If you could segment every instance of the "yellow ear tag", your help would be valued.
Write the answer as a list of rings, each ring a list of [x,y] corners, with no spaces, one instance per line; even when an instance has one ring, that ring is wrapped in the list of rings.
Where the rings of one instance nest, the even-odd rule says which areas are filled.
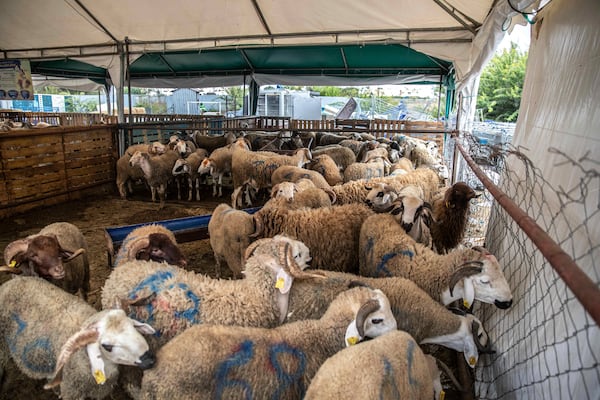
[[[443,390],[441,390],[439,394],[439,400],[444,400],[445,398],[445,391]]]
[[[276,282],[275,284],[275,288],[280,289],[282,289],[284,286],[284,278],[280,277],[279,277]]]
[[[471,356],[469,359],[469,363],[472,367],[473,366],[476,364],[476,360],[474,356]]]
[[[349,346],[351,346],[357,344],[359,342],[359,338],[355,336],[351,336],[346,339]]]
[[[17,264],[18,263],[14,260],[12,260],[9,264],[8,266],[11,268],[15,268]]]
[[[106,378],[102,370],[96,369],[93,374],[97,384],[101,385],[105,383],[106,382]]]
[[[463,303],[464,307],[468,309],[470,308],[470,304],[467,300],[463,299]]]

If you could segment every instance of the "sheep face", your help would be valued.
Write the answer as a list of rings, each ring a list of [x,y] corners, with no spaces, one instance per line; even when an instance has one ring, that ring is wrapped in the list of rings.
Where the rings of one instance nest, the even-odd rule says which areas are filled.
[[[354,345],[366,338],[374,338],[382,335],[388,332],[397,330],[397,322],[392,312],[388,298],[380,289],[370,289],[372,294],[370,299],[362,304],[356,312],[354,319],[347,328],[345,336],[345,340],[346,346]]]
[[[271,198],[285,198],[290,203],[294,198],[294,196],[298,191],[297,185],[292,182],[282,182],[272,187]]]
[[[149,351],[149,347],[142,334],[150,335],[156,332],[150,325],[128,318],[123,310],[110,310],[105,317],[100,320],[97,327],[99,334],[98,342],[100,346],[102,354],[105,358],[117,364],[137,366],[143,369],[151,368],[155,362],[155,356]]]
[[[172,174],[175,176],[185,174],[189,174],[190,172],[190,168],[189,164],[187,160],[182,158],[179,158],[175,163],[172,170]]]
[[[151,233],[148,237],[147,245],[137,250],[135,258],[146,261],[150,260],[160,262],[166,262],[171,265],[175,265],[183,267],[187,266],[187,261],[178,246],[172,242],[168,236],[162,233]]]
[[[64,267],[63,263],[71,260],[84,252],[83,249],[72,251],[62,248],[55,235],[39,235],[32,238],[18,240],[8,245],[5,250],[5,261],[11,266],[21,265],[21,270],[25,275],[42,277],[46,279],[64,279],[66,273]]]
[[[209,158],[204,158],[200,164],[200,165],[197,170],[198,174],[202,175],[209,174],[213,165],[213,161]]]
[[[165,153],[167,149],[167,147],[159,142],[153,142],[150,146],[149,151],[153,154],[159,155]]]
[[[448,208],[455,208],[459,207],[462,208],[466,207],[469,201],[474,198],[478,197],[473,189],[469,187],[466,183],[462,182],[456,182],[451,188],[447,190],[444,196],[444,202]]]
[[[512,304],[512,293],[507,281],[495,256],[487,253],[482,261],[483,264],[481,273],[465,279],[464,285],[466,293],[469,285],[473,285],[474,298],[485,303],[495,304],[498,308],[505,309],[509,308]]]
[[[393,187],[386,185],[382,183],[377,183],[369,192],[366,197],[366,204],[376,212],[385,212],[389,211],[392,206],[392,203],[399,197]]]
[[[129,160],[129,163],[131,167],[141,164],[142,160],[146,159],[146,161],[149,157],[148,153],[143,153],[139,151],[135,151]]]

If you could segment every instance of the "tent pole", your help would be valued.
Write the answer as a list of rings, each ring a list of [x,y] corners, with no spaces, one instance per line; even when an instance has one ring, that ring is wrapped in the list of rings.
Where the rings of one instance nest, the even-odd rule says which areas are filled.
[[[440,121],[441,103],[442,84],[442,76],[440,75],[439,89],[438,96],[438,112],[437,119],[438,123]]]
[[[128,90],[128,99],[129,107],[128,118],[128,122],[131,123],[133,122],[132,117],[132,100],[131,89],[130,68],[129,45],[129,41],[128,37],[125,37],[126,64],[126,75]]]

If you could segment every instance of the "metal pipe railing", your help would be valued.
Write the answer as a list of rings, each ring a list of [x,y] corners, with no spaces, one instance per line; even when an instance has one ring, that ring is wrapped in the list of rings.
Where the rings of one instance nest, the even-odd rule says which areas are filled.
[[[525,212],[490,180],[474,161],[454,135],[456,146],[471,169],[494,198],[522,229],[537,247],[546,259],[574,294],[594,320],[600,327],[600,290],[592,280],[586,275],[566,252]]]

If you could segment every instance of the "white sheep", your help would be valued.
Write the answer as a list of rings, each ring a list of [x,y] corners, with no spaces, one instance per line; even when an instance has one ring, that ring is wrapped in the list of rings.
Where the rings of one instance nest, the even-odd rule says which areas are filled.
[[[143,172],[139,166],[132,166],[128,163],[131,157],[136,151],[141,151],[146,152],[152,155],[158,155],[163,154],[166,150],[167,147],[158,142],[154,142],[150,144],[139,144],[129,146],[121,157],[116,161],[116,184],[120,195],[122,199],[126,199],[128,192],[132,194],[132,182],[145,179]]]
[[[407,185],[398,192],[398,198],[393,200],[389,212],[408,234],[417,242],[431,248],[433,244],[432,239],[431,227],[434,224],[431,205],[423,200],[423,192],[420,187],[413,185]]]
[[[165,261],[170,264],[185,267],[187,264],[185,257],[178,246],[175,236],[172,231],[160,224],[146,224],[138,227],[129,232],[123,240],[115,257],[115,251],[111,241],[109,243],[108,250],[109,256],[113,260],[113,266],[117,267],[128,261],[135,260],[151,260],[159,262]]]
[[[237,210],[224,203],[217,206],[214,210],[209,221],[208,226],[209,239],[216,263],[216,276],[220,276],[221,266],[225,263],[232,272],[234,278],[241,278],[244,264],[244,255],[248,246],[252,241],[251,235],[255,232],[255,227],[254,220],[251,214],[241,210]]]
[[[199,189],[200,183],[199,179],[200,175],[198,171],[201,163],[206,158],[206,150],[202,149],[199,149],[184,158],[179,158],[175,163],[172,170],[172,174],[176,177],[181,176],[186,176],[188,181],[188,201],[192,201],[194,188],[195,186],[196,199],[200,201],[200,194]],[[182,199],[181,198],[180,186],[178,181],[178,200]]]
[[[367,186],[371,189],[367,193],[365,201],[368,206],[378,213],[384,212],[388,212],[392,209],[394,201],[399,197],[397,192],[395,188],[385,183],[380,182]]]
[[[37,233],[9,243],[4,250],[4,260],[6,266],[0,267],[0,271],[29,276],[38,276],[43,278],[72,294],[80,294],[85,301],[90,288],[90,276],[87,241],[78,227],[68,222],[56,222],[46,226]]]
[[[98,312],[86,302],[36,277],[20,277],[0,285],[0,353],[0,378],[9,355],[21,372],[33,379],[52,379],[44,387],[48,389],[60,385],[60,398],[67,400],[90,398],[100,399],[108,397],[117,384],[120,365],[130,365],[145,369],[154,366],[155,358],[141,333],[152,334],[155,330],[150,326],[128,318],[120,308]],[[77,351],[84,348],[87,352]]]
[[[242,183],[242,185],[234,189],[231,195],[232,203],[232,207],[237,209],[241,209],[245,207],[251,207],[256,200],[260,189],[255,179],[251,178]]]
[[[165,206],[166,192],[168,184],[172,179],[172,170],[175,163],[178,158],[178,153],[172,150],[170,150],[159,156],[153,157],[148,153],[137,151],[132,155],[129,161],[130,166],[139,166],[144,173],[144,176],[151,189],[152,197],[152,201],[156,201],[156,195],[158,194],[161,209]]]
[[[351,344],[357,343],[366,337],[376,337],[396,330],[396,322],[391,313],[387,299],[381,291],[360,287],[343,292],[333,301],[325,314],[319,320],[305,320],[287,324],[271,329],[230,326],[194,326],[173,339],[157,353],[157,366],[143,375],[142,399],[211,398],[301,399],[321,364],[329,357]]]
[[[300,242],[281,236],[270,239],[258,240],[248,247],[243,279],[231,280],[215,279],[164,263],[136,260],[127,262],[114,269],[106,281],[102,291],[101,301],[104,308],[114,303],[115,299],[135,300],[148,298],[152,300],[145,307],[131,307],[129,315],[138,320],[151,324],[157,332],[149,342],[152,348],[159,347],[190,326],[198,324],[213,324],[267,327],[273,327],[280,324],[287,314],[287,304],[290,288],[294,279],[305,279],[321,275],[304,271],[310,258],[309,249]]]
[[[224,175],[231,174],[232,168],[232,156],[234,151],[240,149],[249,150],[248,143],[242,138],[241,138],[226,146],[214,149],[207,158],[203,159],[197,171],[199,175],[209,174],[211,176],[213,183],[213,197],[217,197],[217,188],[218,190],[218,197],[222,197],[222,188]]]
[[[433,298],[445,305],[462,298],[464,305],[469,309],[475,300],[493,304],[502,309],[508,308],[512,303],[512,293],[496,258],[484,249],[478,248],[461,250],[457,249],[445,255],[440,255],[423,245],[414,241],[394,219],[390,214],[375,214],[363,223],[360,234],[359,255],[360,273],[365,276],[378,277],[398,276],[412,280]]]
[[[307,209],[289,210],[283,205],[278,207],[278,203],[286,203],[286,199],[271,199],[263,208],[254,214],[256,229],[255,236],[270,237],[280,234],[284,234],[301,241],[311,249],[313,267],[349,272],[357,272],[358,240],[361,224],[374,213],[365,204],[349,204],[341,206],[323,207],[316,209]]]
[[[401,331],[394,331],[386,334],[369,341],[342,350],[326,360],[321,366],[312,381],[306,393],[305,400],[320,400],[359,399],[363,400],[422,399],[431,400],[434,395],[433,381],[426,356],[414,340],[408,333]]]
[[[488,352],[492,346],[480,321],[471,314],[457,315],[433,299],[413,282],[407,279],[398,277],[382,278],[368,278],[352,274],[321,270],[314,270],[326,278],[325,279],[296,282],[290,293],[287,321],[294,321],[320,318],[334,298],[349,287],[360,285],[378,289],[387,294],[392,310],[398,324],[398,329],[408,332],[420,344],[428,343],[441,345],[463,353],[466,361],[473,368],[479,357],[479,349]]]

